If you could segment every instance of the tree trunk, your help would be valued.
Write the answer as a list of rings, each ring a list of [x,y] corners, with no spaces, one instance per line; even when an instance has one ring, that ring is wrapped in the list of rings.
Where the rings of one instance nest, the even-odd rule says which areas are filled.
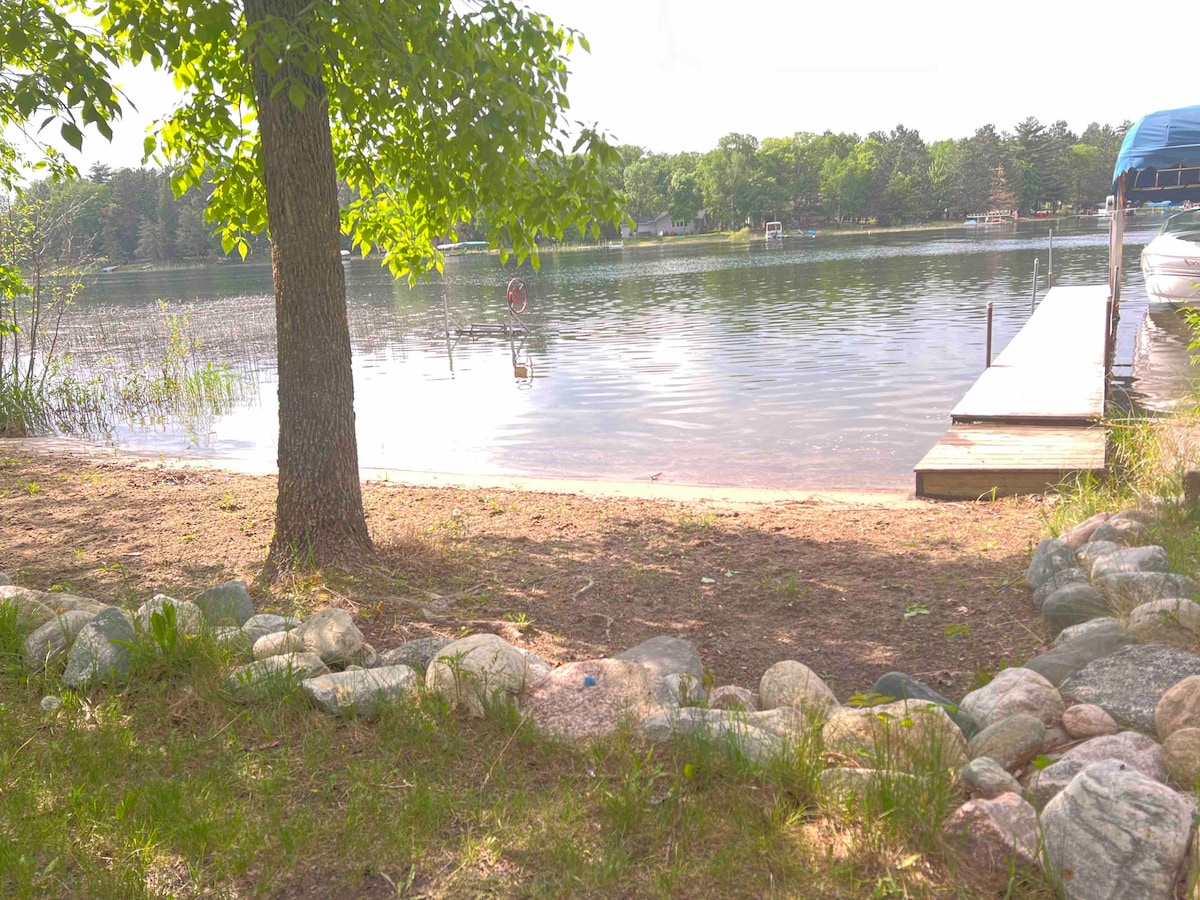
[[[268,570],[361,561],[373,552],[363,511],[356,441],[353,383],[343,264],[340,257],[337,185],[326,91],[320,71],[311,76],[290,62],[269,73],[255,54],[251,61],[261,143],[276,304],[279,415],[278,488],[275,529],[268,558]],[[245,0],[246,21],[250,25],[280,18],[308,34],[312,12],[309,0]],[[309,94],[301,109],[289,97],[289,86],[298,79]]]

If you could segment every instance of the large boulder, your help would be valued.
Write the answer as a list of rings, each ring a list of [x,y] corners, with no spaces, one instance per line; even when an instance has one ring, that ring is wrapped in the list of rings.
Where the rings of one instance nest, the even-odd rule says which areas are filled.
[[[495,634],[475,634],[450,643],[440,651],[430,664],[426,673],[426,688],[453,705],[476,717],[484,717],[487,708],[493,704],[516,706],[518,695],[532,682],[528,657]]]
[[[658,711],[644,719],[639,726],[640,732],[651,741],[659,742],[669,740],[680,735],[691,735],[719,745],[756,763],[764,764],[785,754],[787,743],[785,739],[773,731],[756,725],[752,716],[737,712],[693,707],[677,707]]]
[[[1091,540],[1111,542],[1126,546],[1133,546],[1146,540],[1150,534],[1149,521],[1141,516],[1130,516],[1126,514],[1118,514],[1113,516],[1094,531]]]
[[[1155,730],[1155,709],[1169,688],[1188,676],[1200,674],[1200,656],[1154,643],[1125,646],[1109,656],[1094,661],[1064,681],[1061,687],[1062,696],[1072,703],[1093,703],[1103,708],[1122,726],[1149,733]]]
[[[1187,791],[1194,791],[1200,783],[1200,728],[1190,727],[1176,730],[1162,744],[1162,757],[1170,780]]]
[[[249,639],[251,645],[264,635],[293,629],[302,624],[300,620],[292,617],[269,613],[262,613],[250,616],[241,627]]]
[[[299,652],[304,652],[306,648],[302,637],[296,629],[288,631],[273,631],[259,637],[252,645],[252,658],[256,660],[263,659],[273,656]]]
[[[1042,614],[1050,628],[1052,635],[1056,635],[1064,629],[1084,623],[1090,620],[1109,616],[1109,611],[1103,596],[1089,584],[1074,582],[1061,587],[1048,597],[1041,607]]]
[[[1134,608],[1129,614],[1129,630],[1134,637],[1143,642],[1157,641],[1166,644],[1187,646],[1195,644],[1200,637],[1200,604],[1188,599],[1168,598],[1142,604]]]
[[[1009,792],[992,799],[972,799],[957,809],[943,825],[943,834],[951,845],[956,847],[975,872],[986,876],[1000,884],[1006,882],[1013,868],[1031,868],[1037,862],[1039,847],[1039,831],[1037,814],[1033,807],[1017,793]]]
[[[1033,604],[1040,611],[1049,597],[1061,588],[1069,584],[1086,584],[1088,580],[1088,574],[1082,567],[1077,566],[1061,570],[1041,584],[1033,594]]]
[[[1162,546],[1151,545],[1122,549],[1106,555],[1097,560],[1091,570],[1091,577],[1100,578],[1116,574],[1136,572],[1168,572],[1170,567],[1166,550]]]
[[[1059,540],[1078,553],[1080,547],[1092,539],[1095,531],[1112,516],[1107,512],[1102,512],[1094,515],[1083,522],[1077,524],[1058,535]]]
[[[0,586],[0,604],[9,605],[16,608],[16,624],[23,629],[35,629],[57,615],[72,611],[83,611],[98,615],[111,607],[96,600],[55,591],[43,592],[15,586]]]
[[[1001,764],[987,757],[974,758],[960,773],[959,782],[970,797],[990,799],[1009,792],[1021,793],[1021,785]]]
[[[225,688],[241,699],[261,699],[294,691],[302,680],[328,674],[329,670],[318,655],[311,653],[292,653],[268,657],[237,668],[225,680]]]
[[[1057,689],[1041,675],[1031,670],[1022,668],[1009,668],[1001,670],[987,685],[967,694],[963,699],[961,707],[984,727],[1002,719],[1020,713],[1032,715],[1047,726],[1055,724],[1060,718],[1064,708],[1062,700]]]
[[[1116,760],[1105,760],[1088,765],[1044,809],[1041,819],[1046,857],[1053,871],[1061,876],[1067,897],[1079,900],[1103,898],[1138,900],[1169,900],[1175,896],[1176,879],[1186,855],[1196,809],[1196,799],[1178,793]]]
[[[709,707],[714,709],[735,710],[742,710],[748,712],[754,712],[759,710],[757,701],[752,691],[735,685],[723,685],[713,689],[709,696]]]
[[[1138,732],[1127,731],[1116,734],[1095,737],[1073,747],[1061,755],[1059,762],[1077,761],[1085,765],[1105,759],[1118,759],[1143,775],[1160,782],[1165,781],[1167,774],[1160,745],[1152,739]]]
[[[826,750],[852,757],[875,768],[896,768],[904,771],[932,766],[960,769],[967,761],[967,744],[962,732],[940,705],[927,701],[893,701],[867,708],[842,707],[835,710],[823,726],[822,739]]]
[[[213,586],[199,593],[193,601],[200,609],[210,625],[231,625],[243,626],[254,614],[254,606],[245,582],[235,580]]]
[[[646,667],[654,678],[658,679],[673,674],[686,674],[698,679],[703,679],[703,664],[698,651],[693,643],[684,639],[665,635],[651,638],[616,655],[616,659],[636,662]]]
[[[1058,686],[1067,678],[1093,661],[1104,657],[1133,642],[1133,636],[1120,626],[1113,628],[1097,629],[1056,645],[1046,652],[1026,662],[1023,667],[1039,673],[1053,685]]]
[[[366,640],[347,611],[335,608],[327,608],[319,611],[307,619],[293,632],[300,641],[305,652],[315,653],[327,664],[348,664],[357,662],[364,651]]]
[[[302,680],[301,688],[319,708],[333,715],[352,713],[364,717],[375,715],[381,707],[417,690],[418,677],[414,670],[407,666],[400,665],[387,667],[336,672]]]
[[[1062,570],[1074,567],[1077,563],[1074,551],[1066,543],[1054,538],[1044,538],[1039,542],[1026,573],[1026,582],[1031,591],[1035,591],[1044,582]]]
[[[1032,773],[1029,777],[1025,788],[1024,795],[1036,809],[1041,810],[1070,783],[1085,767],[1085,763],[1075,760],[1062,761],[1060,760]]]
[[[595,659],[564,664],[536,682],[529,690],[522,705],[524,715],[544,732],[574,739],[584,739],[607,735],[617,730],[622,724],[639,722],[656,709],[653,677],[646,667],[634,661],[617,659]]]
[[[1045,726],[1039,718],[1024,713],[1020,713],[994,722],[977,734],[968,744],[968,754],[971,759],[988,758],[1010,771],[1014,771],[1038,755],[1045,735]]]
[[[430,663],[444,647],[452,643],[451,639],[435,635],[409,641],[396,647],[381,651],[378,656],[377,666],[404,665],[409,666],[419,673],[424,674]]]
[[[135,630],[129,619],[122,611],[116,608],[108,608],[90,621],[79,631],[68,655],[63,681],[70,688],[85,688],[97,683],[124,680],[130,675],[130,654],[129,645],[135,638]]]
[[[1156,600],[1172,598],[1192,598],[1200,594],[1200,586],[1189,577],[1173,573],[1151,572],[1124,572],[1093,579],[1093,586],[1101,593],[1109,607],[1115,612],[1123,614],[1143,604]]]
[[[1079,637],[1099,632],[1115,635],[1120,634],[1128,635],[1127,631],[1118,619],[1111,617],[1102,617],[1097,619],[1092,619],[1082,623],[1064,628],[1054,639],[1054,645],[1057,646]]]
[[[135,616],[138,627],[146,634],[155,634],[155,621],[166,622],[166,608],[171,607],[174,611],[175,626],[178,636],[199,634],[204,625],[204,617],[199,607],[190,601],[175,599],[160,593],[144,603],[138,608]],[[156,615],[161,618],[155,620]]]
[[[95,614],[81,610],[71,610],[59,615],[55,616],[35,629],[25,640],[22,651],[22,661],[28,668],[36,670],[49,670],[58,666],[66,659],[69,649],[81,630],[95,618]]]
[[[1154,710],[1154,731],[1162,741],[1167,739],[1173,732],[1182,728],[1200,727],[1200,674],[1195,674],[1177,681],[1163,693]]]
[[[1093,540],[1079,548],[1076,555],[1080,566],[1090,573],[1097,562],[1102,558],[1121,549],[1124,545],[1109,541],[1097,541]]]
[[[763,710],[779,708],[811,709],[819,713],[838,707],[836,697],[826,683],[806,665],[794,660],[785,660],[776,663],[766,670],[760,681],[759,692],[760,704]]]
[[[957,704],[940,693],[905,673],[897,672],[889,672],[877,679],[870,690],[872,695],[890,700],[926,700],[941,706],[962,730],[965,737],[969,740],[980,730],[979,724]]]

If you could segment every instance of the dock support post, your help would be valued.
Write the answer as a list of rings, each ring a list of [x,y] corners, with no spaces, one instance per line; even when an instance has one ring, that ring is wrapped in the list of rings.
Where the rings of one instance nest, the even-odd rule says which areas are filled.
[[[1113,300],[1111,297],[1106,301],[1105,317],[1104,358],[1105,373],[1107,382],[1107,376],[1111,374],[1112,345],[1113,319],[1112,321],[1113,305]]]
[[[1046,276],[1047,288],[1049,291],[1053,286],[1053,228],[1049,228],[1049,241],[1048,264]]]
[[[986,348],[985,367],[990,368],[992,360],[993,319],[993,302],[988,300],[986,310]]]
[[[1040,258],[1035,257],[1034,265],[1031,300],[1031,315],[1035,310],[1040,262]]]

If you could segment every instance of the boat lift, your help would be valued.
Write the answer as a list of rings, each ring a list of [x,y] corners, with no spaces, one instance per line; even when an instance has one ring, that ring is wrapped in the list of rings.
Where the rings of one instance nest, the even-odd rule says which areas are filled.
[[[523,278],[512,278],[506,289],[508,316],[507,321],[486,323],[473,322],[463,326],[455,321],[449,311],[447,293],[442,291],[446,343],[450,369],[453,374],[453,348],[459,339],[491,336],[508,337],[514,377],[520,389],[530,389],[533,383],[533,361],[527,345],[529,331],[522,317],[528,309],[528,290]],[[455,336],[453,342],[451,338],[452,331]]]

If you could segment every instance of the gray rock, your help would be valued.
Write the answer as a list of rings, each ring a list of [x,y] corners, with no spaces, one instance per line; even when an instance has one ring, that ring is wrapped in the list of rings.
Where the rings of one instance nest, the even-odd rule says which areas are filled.
[[[47,695],[42,698],[39,705],[42,710],[46,712],[52,712],[61,708],[63,704],[62,698],[54,695]]]
[[[301,620],[291,617],[268,613],[260,613],[250,617],[241,627],[250,640],[251,645],[261,637],[265,635],[282,631],[292,630],[302,624]]]
[[[97,683],[124,679],[128,677],[130,670],[130,652],[127,645],[135,639],[134,627],[126,616],[117,608],[109,608],[95,617],[80,630],[68,654],[63,680],[68,687],[83,688]]]
[[[252,645],[250,638],[241,628],[234,626],[214,626],[209,629],[213,639],[218,646],[225,647],[239,653],[245,653],[251,651]]]
[[[1036,862],[1039,850],[1039,831],[1037,814],[1033,807],[1017,793],[1009,792],[992,799],[971,799],[952,814],[943,825],[942,831],[947,841],[971,861],[973,871],[1001,884],[1008,880],[1015,862],[1016,868],[1032,868]]]
[[[426,689],[473,716],[482,718],[491,704],[517,706],[517,696],[531,684],[529,661],[526,655],[494,634],[475,634],[453,642],[440,651],[426,671]]]
[[[1021,793],[1021,785],[1001,764],[987,757],[974,758],[960,773],[959,780],[965,791],[972,797],[979,797],[990,799],[1009,792]]]
[[[303,679],[328,674],[329,670],[318,656],[312,653],[293,653],[268,657],[237,668],[225,679],[225,686],[230,692],[243,699],[259,699],[294,691]]]
[[[1086,765],[1106,759],[1117,759],[1149,778],[1160,782],[1165,781],[1167,774],[1160,745],[1152,739],[1138,732],[1126,731],[1118,734],[1095,737],[1073,747],[1063,754],[1059,761],[1075,761]]]
[[[811,709],[817,711],[826,711],[837,707],[838,703],[832,691],[822,679],[808,667],[798,661],[785,660],[772,665],[763,675],[760,681],[759,696],[762,709],[767,710],[783,707]]]
[[[615,733],[624,723],[641,721],[656,710],[654,680],[646,667],[632,660],[598,659],[565,663],[531,686],[524,700],[523,713],[540,731],[576,740],[589,739]]]
[[[424,673],[439,651],[452,642],[449,638],[438,636],[430,636],[409,641],[397,647],[380,652],[377,665],[381,666],[400,665],[407,665],[420,673]]]
[[[1190,727],[1176,730],[1162,744],[1162,758],[1171,781],[1188,791],[1194,792],[1200,780],[1200,728]]]
[[[312,615],[292,632],[302,643],[304,651],[317,654],[327,664],[345,664],[357,662],[364,648],[365,641],[362,633],[355,625],[350,615],[344,610],[333,608],[325,608]]]
[[[709,697],[709,708],[728,710],[742,710],[748,712],[753,712],[759,710],[754,694],[749,690],[741,687],[730,685],[725,685],[714,688]]]
[[[1060,588],[1068,584],[1086,584],[1088,580],[1088,574],[1082,567],[1076,566],[1061,570],[1041,584],[1033,594],[1033,602],[1036,608],[1040,611],[1046,600]]]
[[[37,628],[27,637],[23,645],[22,662],[29,668],[37,671],[55,668],[65,660],[72,644],[81,630],[96,617],[94,613],[81,610],[71,610],[54,617]]]
[[[1076,704],[1064,711],[1062,721],[1064,729],[1072,739],[1082,740],[1119,733],[1120,729],[1114,719],[1102,708],[1094,704]]]
[[[1109,611],[1101,594],[1089,584],[1071,583],[1056,590],[1043,604],[1041,611],[1049,626],[1052,634],[1056,635],[1065,628],[1098,618],[1109,616]]]
[[[301,687],[319,708],[333,715],[353,713],[359,716],[368,717],[377,714],[380,708],[416,691],[418,683],[417,673],[408,666],[399,665],[379,668],[337,672],[306,679],[301,682]]]
[[[545,677],[552,671],[553,667],[539,656],[528,649],[517,647],[516,649],[525,656],[527,667],[527,674],[528,684],[533,685]]]
[[[136,624],[144,634],[153,634],[152,623],[155,615],[164,615],[164,607],[171,606],[175,612],[175,627],[180,636],[198,634],[204,625],[204,617],[199,607],[190,601],[175,599],[160,593],[141,605],[136,612]]]
[[[1093,540],[1083,545],[1077,552],[1077,558],[1080,566],[1090,573],[1093,567],[1099,559],[1121,549],[1123,545],[1109,541],[1097,541]]]
[[[918,777],[910,773],[896,771],[892,769],[883,769],[844,767],[833,767],[822,770],[818,775],[818,784],[821,797],[825,800],[843,803],[853,798],[860,798],[872,793],[877,794],[883,792],[891,793],[900,785],[920,783]]]
[[[1129,629],[1135,638],[1142,642],[1155,641],[1168,644],[1186,646],[1195,644],[1200,635],[1200,604],[1188,599],[1170,598],[1141,604],[1129,613]]]
[[[35,629],[55,616],[70,611],[86,611],[98,615],[111,607],[96,600],[59,592],[42,592],[16,586],[0,586],[0,603],[16,607],[17,625],[23,629]]]
[[[904,673],[890,672],[878,678],[871,688],[871,694],[897,700],[909,699],[926,700],[941,706],[962,731],[965,737],[969,740],[980,730],[980,725],[956,703],[933,689]]]
[[[971,759],[989,758],[1007,770],[1014,771],[1038,755],[1045,735],[1045,726],[1040,719],[1023,712],[994,722],[974,737],[968,744],[968,754]]]
[[[1037,672],[1057,687],[1067,678],[1093,661],[1104,657],[1133,642],[1132,634],[1119,627],[1092,631],[1057,645],[1045,653],[1025,663],[1023,667]]]
[[[1060,793],[1048,803],[1042,815],[1045,852],[1052,871],[1071,876],[1064,879],[1067,897],[1082,900],[1105,898],[1136,900],[1167,900],[1175,896],[1175,882],[1186,855],[1197,803],[1115,760],[1106,760],[1089,765]]]
[[[648,739],[659,743],[682,734],[692,735],[724,746],[751,761],[762,764],[780,756],[785,751],[785,741],[773,732],[753,725],[745,714],[697,707],[683,707],[658,711],[644,720],[638,728]]]
[[[1170,566],[1166,550],[1162,546],[1150,545],[1119,550],[1098,559],[1091,570],[1091,577],[1099,578],[1117,574],[1135,572],[1169,572]]]
[[[1044,538],[1039,542],[1026,573],[1026,582],[1031,591],[1035,591],[1043,583],[1061,570],[1072,568],[1077,564],[1074,551],[1065,543],[1055,538]]]
[[[1104,658],[1092,662],[1063,682],[1061,689],[1063,696],[1072,703],[1093,703],[1103,708],[1122,726],[1149,733],[1154,733],[1156,707],[1168,689],[1184,678],[1200,673],[1200,655],[1152,643],[1127,646]]]
[[[1064,628],[1054,639],[1054,645],[1058,646],[1077,637],[1096,632],[1103,632],[1115,635],[1117,634],[1128,635],[1127,631],[1118,619],[1110,617],[1102,617]]]
[[[257,639],[252,646],[252,658],[257,660],[279,655],[306,651],[303,639],[296,630],[270,632]]]
[[[687,674],[669,674],[656,684],[656,695],[659,704],[670,707],[695,706],[707,706],[707,694],[701,680]]]
[[[1070,783],[1086,767],[1083,762],[1076,760],[1060,761],[1034,772],[1029,778],[1024,795],[1037,810],[1041,810]]]
[[[1059,751],[1063,748],[1072,743],[1072,739],[1063,728],[1057,726],[1053,726],[1045,729],[1044,737],[1040,748],[1041,754],[1053,754],[1057,756]]]
[[[1156,705],[1154,715],[1155,732],[1161,740],[1167,739],[1173,732],[1182,728],[1200,727],[1200,673],[1179,680],[1166,690]]]
[[[213,586],[203,591],[192,600],[200,609],[209,625],[231,624],[241,626],[254,615],[254,606],[245,582],[235,580]]]
[[[1129,519],[1122,519],[1114,515],[1110,520],[1098,527],[1092,536],[1092,541],[1107,541],[1126,546],[1136,545],[1144,541],[1148,538],[1150,530],[1147,524]]]
[[[684,639],[663,635],[649,639],[616,655],[616,659],[635,661],[647,667],[656,680],[671,674],[687,674],[699,679],[703,678],[703,664],[698,651],[693,643]]]
[[[1079,548],[1091,539],[1096,529],[1110,518],[1111,514],[1106,512],[1102,512],[1094,515],[1060,534],[1059,539],[1069,547],[1078,553]]]
[[[1020,713],[1026,713],[1034,716],[1047,726],[1055,724],[1061,716],[1064,706],[1058,690],[1041,675],[1031,670],[1022,668],[1002,669],[987,685],[966,695],[961,704],[962,708],[984,727],[1002,719]]]
[[[822,740],[826,750],[859,759],[875,768],[896,768],[904,771],[914,767],[919,762],[923,765],[940,763],[947,767],[960,768],[967,763],[967,745],[961,731],[942,707],[928,701],[907,699],[865,708],[840,707],[833,712],[822,728]]]
[[[1189,577],[1173,573],[1133,572],[1116,574],[1094,579],[1093,584],[1101,593],[1112,610],[1118,613],[1125,613],[1142,604],[1156,600],[1168,598],[1193,598],[1200,592],[1200,587]]]

